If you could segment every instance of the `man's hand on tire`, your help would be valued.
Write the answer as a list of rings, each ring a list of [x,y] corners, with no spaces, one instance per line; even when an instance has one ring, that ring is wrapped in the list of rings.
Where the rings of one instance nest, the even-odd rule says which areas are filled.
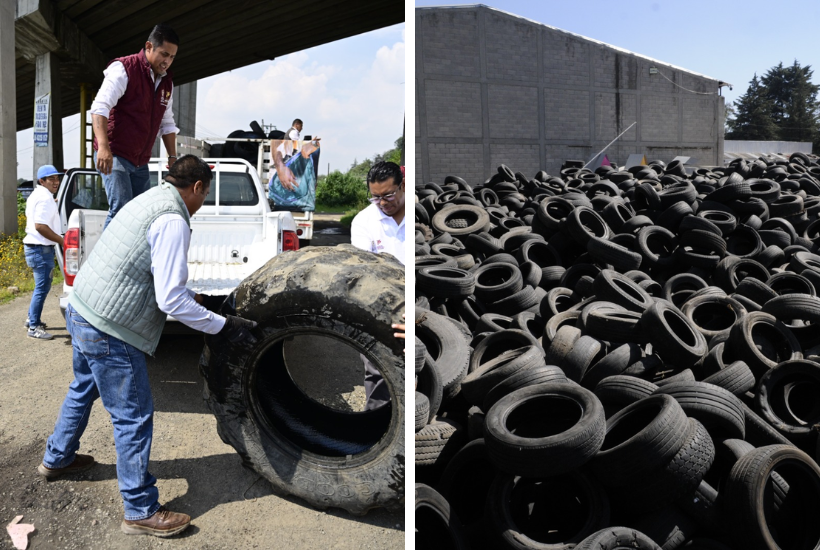
[[[228,339],[231,343],[236,344],[254,338],[249,329],[256,328],[257,322],[232,315],[225,315],[226,322],[223,328],[218,334]]]
[[[212,312],[217,312],[218,310],[227,298],[227,295],[212,295],[198,294],[199,299],[196,300],[197,302],[208,310]]]
[[[402,332],[398,332],[394,333],[394,337],[402,339],[405,339],[405,324],[401,323],[401,324],[398,323],[390,325],[392,326],[390,327],[398,330]],[[402,315],[403,319],[405,318],[405,315]]]

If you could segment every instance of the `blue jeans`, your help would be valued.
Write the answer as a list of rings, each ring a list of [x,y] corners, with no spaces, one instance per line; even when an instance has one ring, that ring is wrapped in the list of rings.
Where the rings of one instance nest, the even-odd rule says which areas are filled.
[[[142,351],[93,327],[69,304],[66,313],[66,325],[72,339],[74,377],[56,423],[54,432],[48,439],[43,464],[50,468],[62,468],[72,463],[80,446],[80,439],[87,425],[93,402],[99,397],[111,418],[117,455],[117,472],[119,489],[124,501],[125,519],[132,520],[144,519],[154,514],[160,506],[155,478],[148,471],[153,429],[153,402],[148,379],[145,357]]]
[[[35,288],[33,293],[28,315],[30,326],[34,327],[41,324],[41,316],[45,300],[52,285],[53,275],[53,271],[55,264],[55,251],[54,246],[28,245],[24,245],[24,252],[27,265],[33,269],[35,284]]]
[[[150,186],[149,171],[147,164],[140,167],[136,166],[122,157],[114,155],[111,173],[107,175],[101,173],[109,205],[109,212],[104,225],[104,230],[119,210],[133,198],[148,190]],[[94,157],[95,167],[97,160],[97,154],[95,150]]]

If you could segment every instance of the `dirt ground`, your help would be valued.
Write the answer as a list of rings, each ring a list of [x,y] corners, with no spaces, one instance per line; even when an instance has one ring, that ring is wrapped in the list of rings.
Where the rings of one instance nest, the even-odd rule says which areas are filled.
[[[203,383],[197,367],[202,345],[201,335],[165,335],[148,367],[155,405],[154,433],[150,471],[157,478],[161,501],[173,510],[192,515],[192,526],[182,535],[169,539],[121,534],[119,527],[123,511],[116,478],[116,456],[110,419],[98,400],[95,404],[79,452],[93,455],[99,464],[87,472],[47,483],[35,473],[72,376],[70,341],[58,306],[59,289],[53,289],[46,303],[43,318],[55,340],[41,341],[28,338],[23,327],[31,295],[26,294],[0,308],[0,374],[4,383],[0,398],[0,524],[7,525],[16,515],[24,515],[22,523],[32,523],[37,530],[29,537],[31,549],[112,549],[175,548],[179,549],[314,548],[342,549],[405,548],[405,514],[375,510],[360,518],[341,510],[320,511],[295,498],[274,496],[270,483],[242,467],[237,453],[219,439],[214,418],[201,398]],[[328,353],[347,354],[348,370],[329,380],[324,390],[336,394],[337,405],[359,410],[362,404],[361,363],[348,351],[329,350]],[[0,550],[14,548],[4,529],[0,536]]]

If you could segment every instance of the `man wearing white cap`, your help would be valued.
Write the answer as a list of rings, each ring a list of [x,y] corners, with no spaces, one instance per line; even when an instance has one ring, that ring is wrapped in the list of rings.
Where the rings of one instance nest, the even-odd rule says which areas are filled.
[[[33,269],[35,285],[27,320],[25,325],[28,329],[28,336],[32,338],[50,340],[54,337],[45,330],[45,324],[41,322],[41,314],[45,300],[51,287],[55,262],[55,244],[63,245],[60,220],[54,196],[60,184],[60,178],[63,174],[51,165],[44,165],[38,169],[38,182],[26,203],[26,235],[23,240],[26,264]]]

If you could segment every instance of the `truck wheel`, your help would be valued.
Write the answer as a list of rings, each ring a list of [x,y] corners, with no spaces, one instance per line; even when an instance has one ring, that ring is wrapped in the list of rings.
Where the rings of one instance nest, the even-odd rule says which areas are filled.
[[[344,244],[337,247],[313,247],[303,251],[282,253],[244,280],[224,304],[222,310],[259,322],[253,332],[254,340],[231,344],[218,335],[206,335],[200,369],[206,381],[204,398],[217,420],[217,430],[223,441],[235,448],[245,464],[269,480],[278,492],[302,498],[318,508],[340,507],[357,516],[379,507],[403,511],[405,455],[404,434],[404,341],[394,337],[391,323],[401,322],[404,307],[404,267],[389,256],[378,255]],[[293,380],[284,355],[286,341],[304,336],[332,338],[368,358],[383,376],[391,401],[376,410],[349,412],[332,408],[311,398]]]

